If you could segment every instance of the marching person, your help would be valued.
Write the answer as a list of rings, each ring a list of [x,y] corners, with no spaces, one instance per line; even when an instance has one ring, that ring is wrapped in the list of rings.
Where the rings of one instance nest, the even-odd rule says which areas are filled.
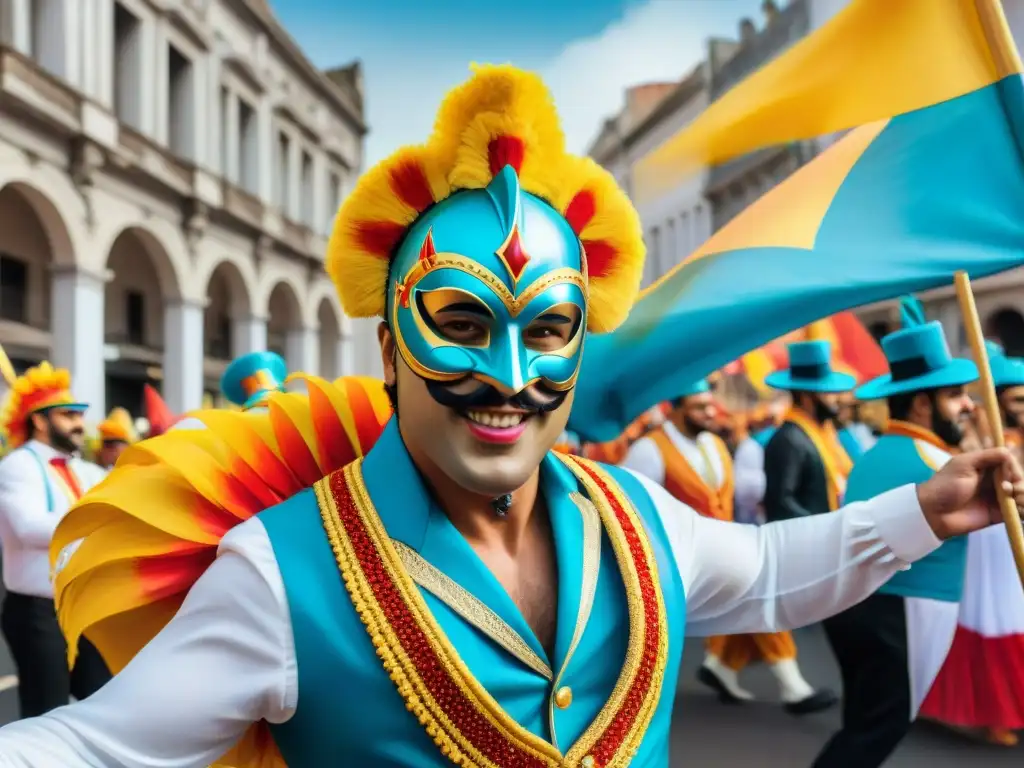
[[[69,674],[67,659],[67,646],[56,617],[50,574],[49,548],[54,529],[72,504],[105,476],[102,469],[77,457],[85,442],[84,413],[88,407],[70,394],[70,373],[45,362],[29,370],[14,382],[0,417],[0,423],[11,450],[0,462],[0,539],[3,549],[3,578],[6,594],[0,614],[0,624],[18,673],[18,693],[21,717],[33,717],[67,704],[71,695],[82,701],[110,680],[108,669],[94,647],[84,638],[79,644],[79,659]]]
[[[664,424],[633,444],[622,466],[649,478],[699,514],[715,519],[732,522],[734,518],[734,481],[733,460],[724,441],[709,429],[714,419],[716,406],[708,381],[701,380],[683,391],[673,402],[673,409]],[[751,662],[764,660],[777,680],[785,709],[792,714],[808,714],[829,708],[837,702],[836,695],[827,690],[815,691],[805,680],[796,661],[797,648],[790,632],[741,635],[720,635],[709,637],[705,642],[706,655],[697,679],[717,692],[726,703],[739,703],[752,700],[754,696],[739,683],[739,673]]]
[[[842,726],[814,761],[814,768],[875,768],[882,765],[906,735],[947,654],[954,637],[963,584],[967,538],[954,537],[910,568],[897,572],[868,599],[824,621],[826,633],[842,673],[844,694]],[[927,481],[957,453],[974,406],[965,386],[978,379],[978,370],[972,361],[952,357],[940,322],[925,322],[923,309],[915,299],[903,300],[903,328],[883,338],[882,345],[891,372],[863,385],[855,393],[860,400],[887,400],[890,417],[885,433],[854,467],[847,486],[846,502],[860,501],[899,486]]]
[[[944,664],[921,707],[919,717],[939,722],[1001,746],[1015,746],[1020,739],[1015,732],[1024,729],[1024,596],[1005,529],[1001,525],[968,535],[965,574],[956,632]],[[988,355],[1008,445],[1017,445],[1024,402],[1024,360],[1006,357],[1002,348],[989,342]]]
[[[849,391],[855,384],[854,377],[831,369],[831,344],[823,340],[793,342],[788,345],[789,368],[770,374],[765,380],[766,386],[791,393],[792,405],[783,422],[772,435],[765,448],[764,469],[766,479],[765,514],[768,522],[816,515],[836,510],[841,506],[846,482],[852,463],[841,444],[836,431],[840,394]]]
[[[95,456],[95,463],[103,469],[108,470],[112,468],[123,451],[139,439],[132,418],[127,410],[119,407],[112,410],[108,416],[97,428],[100,443]]]

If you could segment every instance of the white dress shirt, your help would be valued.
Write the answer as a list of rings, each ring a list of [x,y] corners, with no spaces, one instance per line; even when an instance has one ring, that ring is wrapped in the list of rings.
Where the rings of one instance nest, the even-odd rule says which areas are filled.
[[[734,485],[735,516],[738,522],[752,523],[763,519],[762,504],[766,488],[766,476],[764,470],[764,449],[759,442],[751,437],[747,437],[738,445],[734,458]]]
[[[66,459],[83,492],[97,484],[107,472],[93,463],[68,456],[43,443],[34,440],[13,451],[0,461],[0,539],[3,555],[3,583],[9,592],[38,597],[53,598],[50,576],[49,549],[55,528],[72,504],[72,499],[49,462],[56,457]]]
[[[0,729],[0,768],[203,768],[229,749],[254,721],[285,722],[294,714],[299,698],[297,667],[285,590],[265,528],[257,517],[231,530],[223,540],[216,560],[194,586],[175,618],[118,676],[87,700]],[[639,478],[652,498],[665,527],[686,592],[687,634],[705,635],[775,631],[805,625],[842,610],[870,594],[897,571],[940,545],[920,511],[915,488],[909,485],[836,513],[757,527],[726,523],[700,516],[646,479]]]

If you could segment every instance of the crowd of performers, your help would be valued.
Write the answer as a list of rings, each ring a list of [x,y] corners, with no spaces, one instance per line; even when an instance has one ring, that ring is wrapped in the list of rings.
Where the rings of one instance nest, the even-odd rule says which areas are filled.
[[[789,366],[766,381],[790,399],[778,424],[757,413],[746,433],[720,432],[708,383],[682,385],[666,413],[654,413],[601,456],[605,464],[550,450],[570,421],[588,335],[615,331],[635,307],[645,253],[637,213],[612,176],[588,159],[569,155],[550,94],[537,76],[508,66],[482,66],[446,97],[428,141],[399,151],[361,177],[339,212],[325,261],[348,316],[378,319],[383,379],[299,377],[306,392],[287,391],[284,362],[267,352],[241,358],[225,372],[224,392],[240,410],[203,410],[134,446],[119,414],[107,424],[110,470],[83,460],[86,405],[73,396],[69,373],[44,364],[14,380],[0,419],[10,451],[0,463],[0,534],[6,592],[0,624],[18,670],[23,719],[0,729],[0,768],[122,768],[310,768],[328,765],[520,768],[668,768],[679,669],[687,636],[707,638],[700,679],[727,701],[749,701],[742,670],[758,660],[771,665],[785,709],[797,717],[831,707],[838,697],[803,678],[791,630],[822,621],[843,675],[843,725],[814,763],[820,768],[880,766],[920,714],[1009,743],[1022,722],[1022,681],[1005,674],[1024,654],[1024,596],[1013,580],[1005,531],[996,521],[994,477],[1019,514],[1024,510],[1024,469],[1006,449],[966,451],[974,409],[968,388],[979,376],[973,363],[952,358],[941,327],[906,300],[906,327],[882,340],[891,373],[860,385],[832,369],[829,345],[819,340],[790,345]],[[993,355],[1006,426],[1016,428],[1024,397],[1024,363]],[[873,435],[856,418],[857,402],[887,402],[888,418]]]
[[[907,482],[925,479],[957,452],[984,444],[987,433],[983,409],[975,406],[971,385],[979,378],[974,362],[951,357],[940,323],[926,322],[918,301],[903,300],[903,327],[881,341],[891,373],[858,386],[855,377],[832,369],[828,341],[799,341],[788,345],[789,369],[770,374],[765,382],[777,396],[745,413],[732,413],[719,401],[707,379],[686,387],[677,398],[644,414],[617,440],[602,444],[581,443],[566,433],[556,449],[616,463],[647,476],[700,513],[718,519],[754,524],[832,512],[847,501],[871,497]],[[1015,746],[1024,724],[1024,602],[1006,533],[995,527],[949,542],[910,570],[898,574],[864,602],[823,622],[826,634],[843,676],[843,728],[828,744],[814,765],[879,765],[900,741],[915,718],[927,719],[996,745]],[[740,672],[753,661],[767,663],[778,682],[782,705],[795,715],[831,708],[839,700],[830,690],[815,690],[802,676],[792,635],[787,632],[706,638],[706,656],[697,676],[727,703],[743,703],[754,698],[740,683]],[[1024,360],[1007,357],[999,344],[987,343],[1007,444],[1020,453],[1024,408]]]

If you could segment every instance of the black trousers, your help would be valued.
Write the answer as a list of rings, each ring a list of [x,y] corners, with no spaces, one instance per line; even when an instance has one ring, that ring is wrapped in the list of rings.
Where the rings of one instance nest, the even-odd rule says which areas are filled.
[[[842,727],[829,741],[813,763],[813,768],[879,768],[895,750],[911,727],[911,698],[905,605],[902,596],[875,594],[857,605],[823,622],[827,637],[840,667],[843,686]]]
[[[79,642],[79,654],[73,670],[68,671],[66,642],[58,624],[53,600],[7,592],[0,610],[0,626],[16,666],[19,680],[18,691],[21,717],[34,717],[68,703],[72,695],[79,700],[86,698],[105,684],[111,676],[101,656],[94,646],[83,638]]]

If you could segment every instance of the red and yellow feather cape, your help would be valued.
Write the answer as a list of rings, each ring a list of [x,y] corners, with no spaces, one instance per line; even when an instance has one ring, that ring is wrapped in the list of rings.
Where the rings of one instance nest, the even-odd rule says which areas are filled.
[[[69,643],[69,660],[73,665],[79,638],[83,635],[95,644],[115,675],[172,619],[193,584],[215,559],[219,541],[231,528],[290,497],[366,453],[379,436],[392,412],[381,380],[351,376],[332,382],[303,375],[309,394],[279,393],[270,397],[266,414],[210,410],[194,414],[207,428],[172,431],[129,447],[109,476],[76,504],[60,523],[52,541],[51,558],[56,570],[55,595],[59,620]],[[216,765],[222,768],[278,768],[285,766],[264,724],[258,724]]]

